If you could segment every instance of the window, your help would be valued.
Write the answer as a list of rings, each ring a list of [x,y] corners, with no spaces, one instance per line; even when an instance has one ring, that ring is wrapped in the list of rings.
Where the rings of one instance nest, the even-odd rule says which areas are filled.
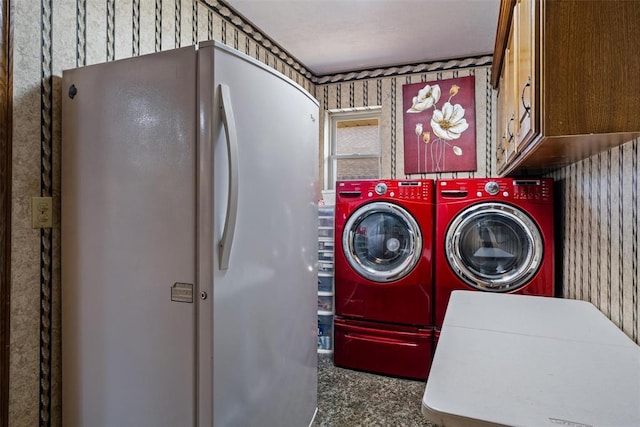
[[[327,138],[325,145],[325,189],[335,189],[335,180],[375,179],[380,177],[381,160],[380,147],[380,134],[379,130],[381,107],[370,107],[365,109],[337,110],[328,112],[328,118],[325,122],[329,128],[325,134]]]

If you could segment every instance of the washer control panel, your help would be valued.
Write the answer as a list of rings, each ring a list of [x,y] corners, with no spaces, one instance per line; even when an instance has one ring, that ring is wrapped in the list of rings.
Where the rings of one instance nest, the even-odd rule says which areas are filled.
[[[409,200],[430,200],[433,196],[433,180],[382,180],[378,181],[372,180],[364,180],[362,181],[338,181],[336,188],[336,196],[342,198],[359,199],[382,198]]]
[[[490,198],[495,199],[528,200],[547,203],[553,202],[553,180],[545,178],[520,179],[516,178],[481,178],[479,179],[463,179],[441,180],[437,182],[437,198],[441,200],[464,199],[481,199]]]

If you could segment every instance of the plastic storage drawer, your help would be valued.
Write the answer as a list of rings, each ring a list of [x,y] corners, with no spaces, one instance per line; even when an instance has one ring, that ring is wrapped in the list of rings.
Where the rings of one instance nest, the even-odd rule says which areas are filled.
[[[331,350],[333,345],[333,315],[324,315],[318,314],[318,323],[317,344],[319,350]]]
[[[333,250],[321,250],[319,251],[318,252],[318,260],[322,262],[328,262],[332,263],[334,258],[334,255]]]
[[[323,292],[333,292],[333,276],[329,274],[327,275],[319,275],[318,278],[318,291]]]
[[[321,205],[319,206],[318,207],[318,215],[321,216],[330,217],[334,217],[335,213],[335,209],[334,205]]]
[[[333,312],[333,295],[331,294],[323,295],[319,294],[318,297],[318,311]]]
[[[318,236],[321,238],[333,238],[334,234],[334,227],[332,226],[320,226],[318,229]]]
[[[334,247],[335,245],[334,240],[331,236],[331,238],[320,238],[318,242],[318,250],[321,251],[334,251]]]

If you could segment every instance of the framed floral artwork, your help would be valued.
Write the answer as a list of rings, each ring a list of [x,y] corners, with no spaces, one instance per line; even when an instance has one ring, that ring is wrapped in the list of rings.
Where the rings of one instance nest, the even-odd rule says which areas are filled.
[[[404,164],[405,174],[469,171],[475,171],[477,167],[476,162],[475,79],[473,75],[464,77],[402,85],[403,107]]]

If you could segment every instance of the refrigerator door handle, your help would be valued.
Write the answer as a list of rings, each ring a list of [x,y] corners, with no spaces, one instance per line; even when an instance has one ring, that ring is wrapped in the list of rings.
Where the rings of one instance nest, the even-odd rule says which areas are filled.
[[[238,140],[229,87],[221,83],[220,86],[221,113],[224,126],[227,143],[228,154],[229,176],[228,199],[225,222],[222,237],[219,243],[219,266],[220,270],[227,270],[229,266],[230,253],[234,237],[235,227],[237,216],[238,188]]]

